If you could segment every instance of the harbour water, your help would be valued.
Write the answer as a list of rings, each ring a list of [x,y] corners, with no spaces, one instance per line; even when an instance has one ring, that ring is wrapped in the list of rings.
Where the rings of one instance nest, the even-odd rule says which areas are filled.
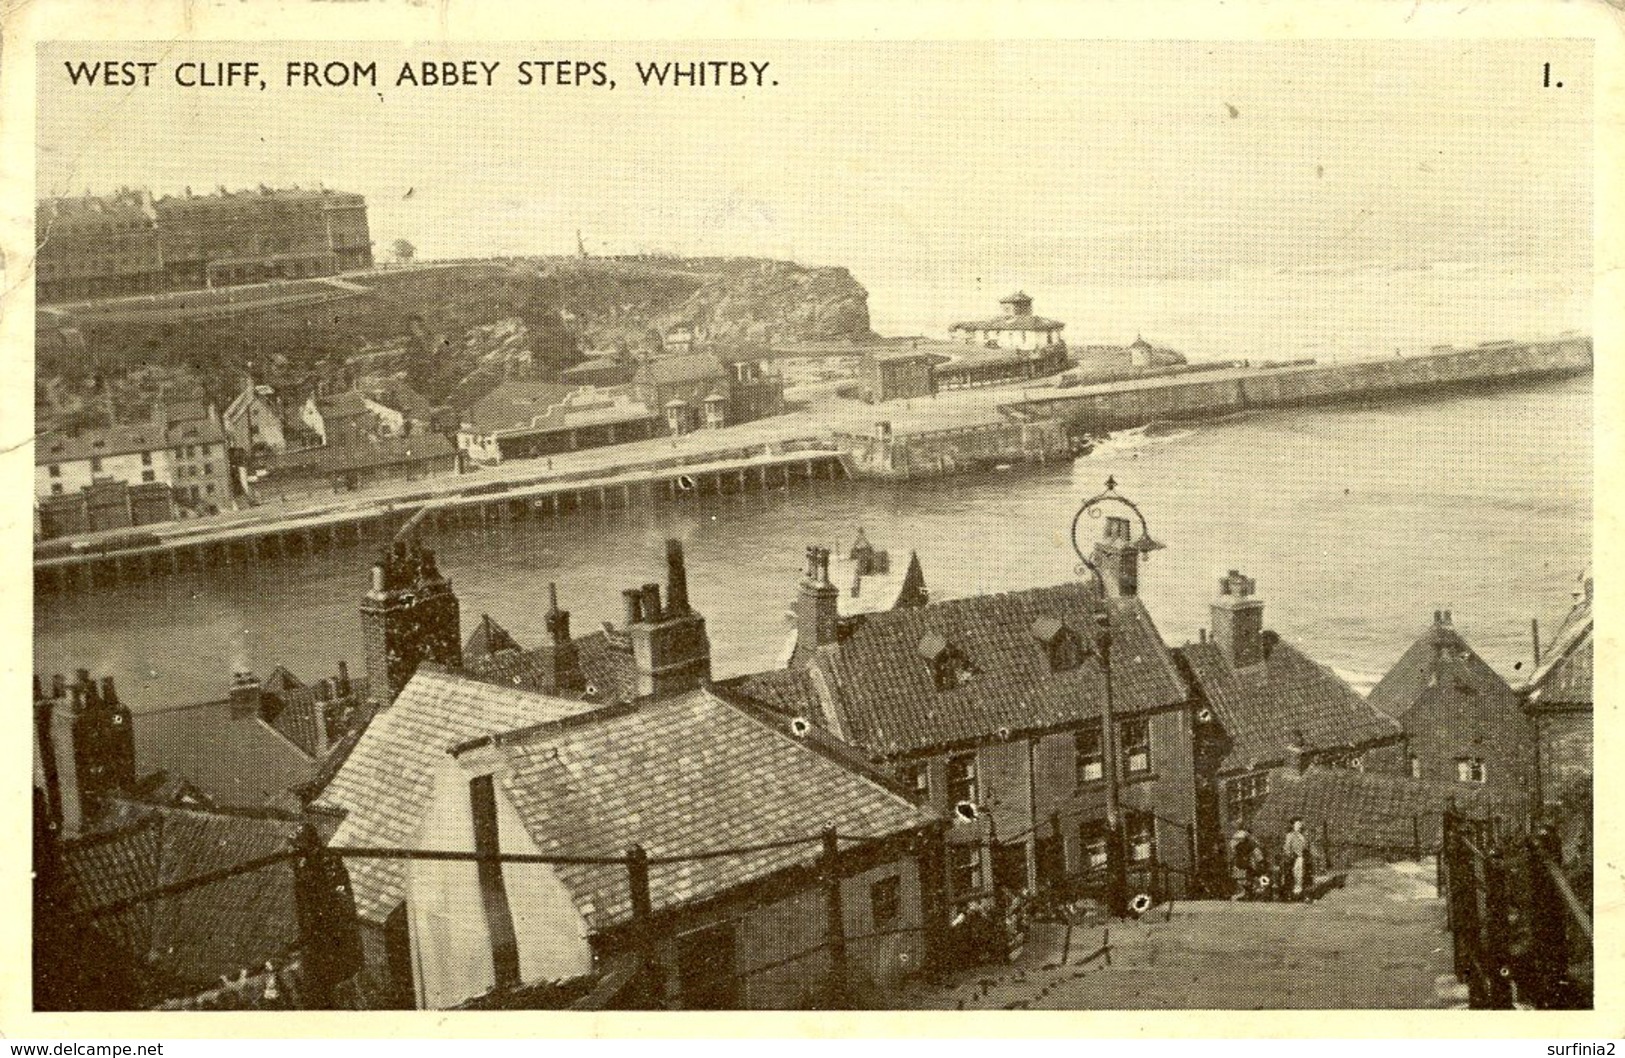
[[[640,510],[574,516],[429,538],[461,599],[465,633],[488,612],[527,646],[542,641],[547,582],[556,581],[578,632],[618,618],[620,588],[661,577],[660,540],[676,535],[688,545],[691,599],[707,615],[717,677],[773,666],[787,630],[786,614],[808,542],[845,548],[859,527],[898,559],[917,550],[934,597],[946,598],[1053,583],[1076,575],[1067,529],[1080,500],[1112,475],[1146,512],[1154,536],[1165,544],[1141,573],[1142,592],[1166,640],[1194,639],[1221,574],[1234,567],[1257,579],[1269,626],[1364,689],[1382,674],[1440,607],[1453,609],[1457,626],[1503,676],[1515,681],[1530,662],[1529,618],[1552,631],[1591,552],[1592,380],[1575,380],[1358,407],[1264,413],[1223,422],[1119,435],[1071,465],[890,485],[826,484]],[[223,696],[232,671],[247,666],[263,674],[280,663],[307,680],[333,671],[339,658],[361,668],[357,603],[367,583],[368,551],[350,548],[252,568],[179,575],[41,600],[35,614],[34,664],[43,674],[83,667],[116,677],[124,699],[138,712]]]

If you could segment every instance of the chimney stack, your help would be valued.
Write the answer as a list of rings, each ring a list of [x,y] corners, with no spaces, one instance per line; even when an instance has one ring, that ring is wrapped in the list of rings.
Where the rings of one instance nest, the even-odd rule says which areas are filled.
[[[1212,639],[1233,667],[1239,669],[1258,664],[1265,660],[1263,640],[1262,601],[1254,596],[1255,581],[1232,569],[1220,582],[1220,594],[1211,607]]]
[[[667,585],[666,615],[672,617],[686,615],[689,610],[686,570],[683,545],[679,540],[669,538],[666,542]]]
[[[232,719],[239,719],[249,716],[259,716],[262,704],[263,688],[261,681],[252,672],[237,672],[235,676],[228,697]]]
[[[549,608],[546,615],[545,622],[552,642],[556,647],[570,642],[570,614],[559,607],[556,582],[549,582]]]
[[[667,540],[668,569],[681,609],[670,605],[662,612],[659,583],[650,583],[622,593],[629,607],[636,605],[640,610],[641,621],[630,623],[627,630],[633,657],[636,697],[658,696],[681,693],[703,686],[710,681],[710,653],[704,618],[686,603],[686,582],[680,542]]]
[[[1125,517],[1110,515],[1105,518],[1104,537],[1095,543],[1093,560],[1100,569],[1108,592],[1124,598],[1137,596],[1138,561],[1140,553],[1132,538],[1130,521]]]
[[[806,551],[807,561],[806,573],[800,585],[794,607],[797,630],[797,637],[794,664],[804,664],[819,647],[835,643],[839,634],[839,591],[829,580],[829,550],[818,546],[809,546]]]

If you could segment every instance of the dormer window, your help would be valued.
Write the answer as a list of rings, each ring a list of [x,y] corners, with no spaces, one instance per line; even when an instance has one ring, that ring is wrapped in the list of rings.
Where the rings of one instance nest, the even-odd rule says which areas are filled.
[[[1029,627],[1029,632],[1042,648],[1052,672],[1063,672],[1078,667],[1087,653],[1082,640],[1065,623],[1054,617],[1046,616],[1036,619]]]
[[[938,633],[930,633],[920,639],[916,652],[930,664],[934,685],[938,691],[951,690],[965,683],[979,671],[961,651]]]

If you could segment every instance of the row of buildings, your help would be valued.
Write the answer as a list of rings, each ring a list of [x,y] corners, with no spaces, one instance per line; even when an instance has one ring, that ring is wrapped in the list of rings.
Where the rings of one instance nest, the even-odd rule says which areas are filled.
[[[1528,688],[1515,692],[1477,657],[1442,611],[1368,699],[1267,628],[1255,584],[1235,571],[1224,578],[1197,643],[1166,644],[1137,592],[1141,548],[1114,519],[1094,550],[1106,592],[1078,582],[963,599],[932,600],[918,558],[897,562],[861,537],[843,556],[809,547],[781,669],[714,681],[705,618],[690,602],[684,549],[668,542],[664,580],[625,588],[622,620],[580,635],[551,588],[545,598],[547,642],[526,648],[486,615],[465,639],[459,600],[429,551],[403,542],[380,557],[360,605],[367,679],[324,680],[309,690],[283,672],[265,681],[240,673],[218,711],[259,738],[269,731],[301,751],[268,800],[239,799],[180,774],[138,775],[130,715],[108,683],[36,686],[37,783],[56,841],[48,927],[92,930],[130,963],[121,1005],[315,1005],[796,1007],[882,1001],[916,975],[952,960],[962,923],[1020,891],[1088,898],[1111,857],[1107,780],[1118,777],[1126,869],[1136,886],[1187,898],[1228,892],[1224,839],[1239,824],[1277,837],[1292,814],[1317,819],[1324,839],[1380,857],[1434,842],[1446,806],[1513,817],[1539,802],[1571,814],[1590,784],[1590,591],[1555,638]],[[200,870],[183,847],[141,860],[162,830],[210,832],[210,869],[304,841],[305,854],[231,878],[253,888],[249,904],[204,886],[131,910],[131,863],[155,893]],[[209,912],[207,937],[178,924],[199,907]],[[313,888],[354,902],[313,906]],[[263,910],[305,908],[270,926]]]
[[[36,292],[41,303],[112,297],[326,275],[372,267],[373,257],[364,197],[330,189],[272,188],[262,185],[257,189],[194,195],[189,187],[182,194],[156,197],[147,189],[123,189],[110,195],[49,198],[36,203]]]

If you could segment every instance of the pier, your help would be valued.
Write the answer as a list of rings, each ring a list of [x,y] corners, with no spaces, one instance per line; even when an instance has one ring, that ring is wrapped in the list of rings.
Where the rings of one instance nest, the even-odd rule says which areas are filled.
[[[578,512],[623,510],[778,489],[822,481],[845,481],[854,476],[848,454],[826,448],[811,448],[577,479],[489,483],[428,495],[225,526],[172,523],[148,528],[157,541],[127,548],[90,544],[71,554],[35,558],[34,571],[35,596],[78,591],[189,571],[251,566],[392,537],[408,520],[436,530],[495,527],[521,521],[567,517]]]

